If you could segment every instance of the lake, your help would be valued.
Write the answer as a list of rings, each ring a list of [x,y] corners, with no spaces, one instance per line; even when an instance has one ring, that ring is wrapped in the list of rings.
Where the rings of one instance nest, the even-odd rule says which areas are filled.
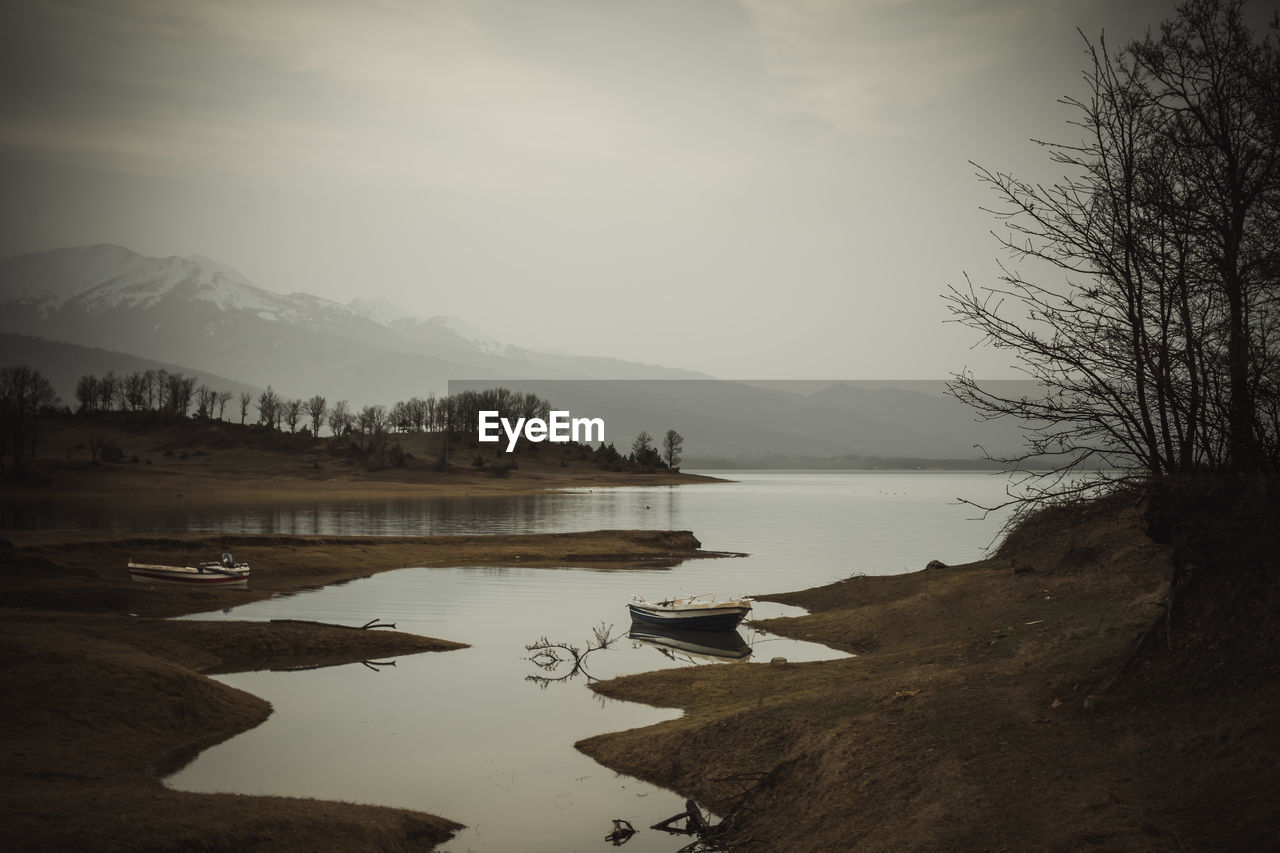
[[[572,743],[590,735],[657,723],[680,713],[606,699],[587,689],[588,678],[691,665],[759,666],[775,656],[804,661],[842,657],[829,648],[739,629],[751,657],[734,663],[629,638],[625,602],[637,593],[652,599],[683,593],[732,597],[807,588],[861,573],[884,574],[919,569],[932,558],[951,563],[977,559],[991,543],[1002,521],[956,503],[958,497],[993,504],[1004,496],[1005,478],[975,472],[734,472],[735,483],[581,491],[518,497],[302,505],[285,510],[267,507],[217,514],[174,513],[146,524],[121,517],[105,519],[113,528],[352,534],[533,533],[618,528],[689,529],[710,549],[750,552],[747,558],[692,560],[672,569],[615,570],[533,569],[515,566],[406,569],[191,618],[269,619],[290,617],[359,625],[375,617],[407,631],[471,644],[464,650],[297,672],[254,672],[217,677],[221,681],[269,700],[276,710],[265,724],[206,751],[166,781],[177,789],[318,797],[407,807],[449,817],[469,826],[442,849],[453,851],[599,851],[615,818],[625,818],[642,831],[626,845],[633,851],[676,851],[689,840],[648,830],[648,826],[684,810],[683,797],[606,769],[577,752]],[[539,669],[526,647],[542,638],[586,647],[601,624],[621,639],[586,657],[587,673]],[[752,616],[798,615],[801,610],[761,601]]]

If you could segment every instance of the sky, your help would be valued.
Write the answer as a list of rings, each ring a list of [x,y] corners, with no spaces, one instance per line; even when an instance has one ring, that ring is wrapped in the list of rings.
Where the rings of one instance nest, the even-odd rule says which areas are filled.
[[[1043,181],[1056,178],[1036,140],[1072,141],[1071,113],[1057,99],[1083,92],[1084,34],[1121,45],[1173,13],[1171,2],[1081,0],[253,0],[19,0],[0,7],[0,256],[94,243],[116,243],[151,256],[200,254],[235,267],[267,290],[307,292],[339,301],[378,295],[420,316],[453,315],[503,343],[704,371],[720,378],[939,378],[966,368],[986,377],[1015,376],[1008,352],[978,347],[975,332],[951,322],[942,294],[952,285],[993,283],[1001,253],[972,162]]]

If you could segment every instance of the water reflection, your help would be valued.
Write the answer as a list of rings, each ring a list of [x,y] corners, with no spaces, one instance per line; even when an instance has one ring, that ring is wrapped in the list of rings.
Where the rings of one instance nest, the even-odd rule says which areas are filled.
[[[303,665],[285,664],[265,664],[254,671],[264,672],[300,672],[332,668],[362,666],[375,672],[379,672],[386,668],[395,668],[397,660],[369,660],[357,661],[343,660],[327,663],[316,663]],[[243,671],[243,665],[233,667],[212,667],[200,671],[204,674],[209,675],[226,674]]]
[[[661,626],[633,623],[628,638],[638,645],[646,645],[654,648],[670,660],[693,664],[747,660],[752,654],[752,649],[738,631],[705,631],[683,630]]]
[[[556,530],[565,532],[598,529],[601,520],[629,516],[642,528],[669,528],[680,515],[678,487],[661,487],[670,494],[656,502],[646,489],[582,491],[506,496],[474,496],[381,500],[323,501],[206,506],[191,506],[179,494],[168,500],[143,503],[64,500],[46,501],[0,502],[0,529],[91,529],[116,532],[175,531],[257,534],[325,535],[458,535],[523,533]]]
[[[178,789],[306,796],[403,806],[445,815],[469,827],[442,849],[458,853],[519,850],[555,852],[600,848],[608,825],[601,818],[620,818],[644,828],[680,810],[683,797],[602,767],[573,748],[574,741],[596,734],[649,725],[681,715],[678,711],[613,700],[586,689],[585,675],[543,690],[531,679],[530,639],[545,637],[587,648],[602,622],[610,636],[625,638],[630,624],[626,603],[637,590],[657,596],[688,572],[687,582],[705,590],[716,573],[746,560],[698,560],[673,569],[609,572],[501,567],[402,569],[285,598],[274,598],[199,618],[269,619],[289,618],[358,625],[374,614],[406,631],[469,643],[468,649],[398,658],[395,672],[372,673],[360,665],[287,673],[259,672],[219,676],[219,680],[270,701],[277,711],[261,726],[205,752],[167,782]],[[653,646],[622,640],[589,654],[589,675],[601,678],[690,664],[658,654]],[[825,646],[761,637],[755,644],[768,643],[791,660],[843,657]],[[629,851],[669,853],[686,843],[646,829],[626,844]],[[754,614],[760,618],[799,613],[798,609],[759,601]]]
[[[272,702],[276,712],[261,726],[209,750],[167,782],[178,789],[305,796],[400,806],[441,814],[468,825],[445,851],[562,851],[600,848],[609,818],[647,827],[682,808],[683,797],[607,770],[572,748],[578,739],[676,718],[680,712],[607,699],[585,688],[586,676],[561,689],[534,690],[528,644],[539,636],[585,645],[595,626],[630,618],[625,604],[637,595],[653,600],[704,592],[721,599],[815,586],[861,572],[884,573],[920,567],[934,557],[952,563],[978,557],[1002,521],[968,522],[970,511],[953,503],[955,495],[980,499],[1004,486],[986,475],[929,473],[735,474],[736,484],[515,497],[324,504],[218,513],[126,518],[127,529],[197,529],[233,532],[364,533],[396,534],[546,532],[620,528],[693,529],[707,548],[752,552],[746,559],[689,561],[673,569],[649,568],[627,572],[537,569],[516,566],[407,569],[199,617],[251,619],[297,618],[359,625],[375,614],[409,632],[469,643],[468,649],[400,658],[392,678],[357,665],[304,672],[239,674],[218,679]],[[752,651],[743,668],[779,655],[795,662],[843,657],[832,649],[748,630],[724,649],[675,649],[670,638],[635,638],[592,653],[589,677],[598,678],[723,659],[715,653]],[[671,853],[682,841],[644,830],[627,842],[628,851]],[[752,614],[757,620],[799,615],[800,609],[758,601]]]
[[[593,629],[594,640],[581,647],[565,641],[550,641],[545,637],[524,647],[532,654],[526,659],[543,671],[543,675],[533,674],[526,676],[526,680],[544,687],[552,683],[568,681],[581,674],[589,681],[597,680],[586,668],[586,659],[593,652],[609,648],[618,638],[613,633],[613,627],[602,624]]]

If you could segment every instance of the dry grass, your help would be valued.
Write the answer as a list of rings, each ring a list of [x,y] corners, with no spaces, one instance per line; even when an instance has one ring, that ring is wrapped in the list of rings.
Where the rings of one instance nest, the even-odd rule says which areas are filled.
[[[609,767],[672,787],[724,813],[743,806],[734,818],[733,849],[770,851],[1033,850],[1276,850],[1280,827],[1273,804],[1280,789],[1275,679],[1183,692],[1174,700],[1155,684],[1126,682],[1098,696],[1156,614],[1167,575],[1167,553],[1140,534],[1136,508],[1112,507],[1110,512],[1074,521],[1057,517],[993,561],[898,576],[857,578],[775,598],[810,608],[809,616],[762,623],[770,630],[856,652],[858,657],[828,662],[742,667],[705,667],[636,675],[592,685],[606,696],[686,709],[684,717],[644,729],[589,738],[577,746]]]

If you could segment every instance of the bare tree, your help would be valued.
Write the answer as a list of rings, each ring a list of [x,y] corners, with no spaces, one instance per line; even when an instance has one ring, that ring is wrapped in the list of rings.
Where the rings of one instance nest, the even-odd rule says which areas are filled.
[[[633,441],[631,452],[631,457],[634,462],[646,469],[652,469],[660,460],[659,453],[654,447],[652,437],[647,431],[642,430]]]
[[[1131,50],[1156,107],[1168,119],[1163,130],[1167,149],[1178,158],[1177,186],[1182,192],[1180,225],[1184,226],[1195,271],[1206,299],[1220,298],[1226,309],[1217,317],[1225,332],[1225,363],[1228,380],[1226,437],[1228,462],[1236,471],[1255,471],[1260,463],[1259,426],[1254,400],[1258,382],[1274,383],[1276,375],[1258,362],[1267,359],[1262,326],[1274,321],[1277,277],[1280,273],[1280,100],[1280,51],[1276,36],[1260,39],[1243,23],[1242,0],[1192,0],[1179,8],[1179,14]]]
[[[416,432],[424,432],[427,428],[428,414],[428,408],[427,401],[419,397],[413,397],[408,402],[409,416],[412,430]]]
[[[80,377],[77,382],[74,393],[78,406],[78,411],[83,414],[93,413],[98,408],[99,402],[98,379],[94,374],[88,374]]]
[[[140,371],[135,371],[124,378],[123,385],[123,393],[126,406],[133,411],[139,411],[147,407],[147,401],[149,386],[149,381],[144,373]]]
[[[386,407],[381,405],[365,405],[361,410],[357,418],[358,428],[363,438],[364,447],[367,451],[374,452],[381,450],[388,424],[388,413]]]
[[[315,395],[306,401],[305,408],[306,413],[310,419],[313,435],[318,436],[327,411],[326,399],[323,396]]]
[[[247,391],[243,391],[239,396],[240,424],[243,425],[246,420],[249,407],[252,402],[252,395]]]
[[[186,417],[194,394],[196,381],[195,377],[188,377],[181,373],[165,374],[165,411],[176,417]]]
[[[667,467],[673,470],[677,470],[682,458],[684,439],[675,429],[669,429],[664,436],[663,443],[662,457]]]
[[[168,372],[162,368],[147,371],[151,384],[151,390],[149,398],[149,407],[156,411],[164,411],[167,406]]]
[[[195,391],[196,408],[197,406],[196,416],[201,419],[212,419],[217,400],[217,393],[204,384],[201,384]]]
[[[440,431],[442,435],[440,456],[437,465],[437,470],[442,472],[447,471],[450,440],[450,436],[455,427],[457,414],[457,395],[446,395],[436,400],[436,429]]]
[[[103,411],[110,411],[116,402],[120,388],[120,381],[113,370],[108,370],[98,381],[98,391],[100,404],[99,408]]]
[[[275,427],[278,419],[278,414],[281,404],[281,399],[269,385],[258,397],[257,406],[259,413],[259,423],[269,429]]]
[[[394,430],[400,432],[410,432],[413,428],[413,418],[412,409],[409,403],[405,401],[397,401],[388,412],[388,424]]]
[[[303,407],[303,402],[299,399],[294,398],[283,401],[281,408],[283,412],[283,420],[290,426],[290,433],[295,433],[297,424],[301,418]]]
[[[0,473],[4,472],[3,462],[6,454],[11,461],[11,471],[19,475],[24,471],[27,458],[34,456],[38,434],[38,418],[41,412],[62,405],[51,383],[37,370],[24,365],[0,368]]]
[[[334,404],[330,409],[328,415],[328,425],[332,435],[336,437],[344,435],[350,431],[354,419],[350,411],[348,401],[342,400]]]
[[[149,410],[155,410],[158,405],[158,401],[162,384],[155,369],[148,369],[142,374],[145,382],[145,407]]]
[[[218,420],[225,420],[225,409],[227,404],[232,398],[232,393],[229,391],[223,391],[218,393],[216,398],[218,414]]]
[[[1073,109],[1084,139],[1071,144],[1041,143],[1068,175],[1051,187],[980,167],[979,178],[994,190],[1000,206],[992,211],[1008,229],[1000,243],[1031,271],[1006,266],[999,286],[952,289],[947,299],[957,320],[979,331],[987,341],[1011,350],[1043,391],[1035,397],[1009,397],[990,391],[963,371],[952,383],[952,392],[988,418],[1011,416],[1025,421],[1028,451],[1013,464],[1034,457],[1056,460],[1060,475],[1095,457],[1144,479],[1208,468],[1257,469],[1260,449],[1276,431],[1261,418],[1253,399],[1275,379],[1273,284],[1280,262],[1280,113],[1275,107],[1280,86],[1274,38],[1260,43],[1243,26],[1236,0],[1192,0],[1154,37],[1113,54],[1103,42],[1089,47],[1088,95],[1063,101]],[[1062,495],[1089,485],[1064,486],[1061,477],[1041,495]]]

